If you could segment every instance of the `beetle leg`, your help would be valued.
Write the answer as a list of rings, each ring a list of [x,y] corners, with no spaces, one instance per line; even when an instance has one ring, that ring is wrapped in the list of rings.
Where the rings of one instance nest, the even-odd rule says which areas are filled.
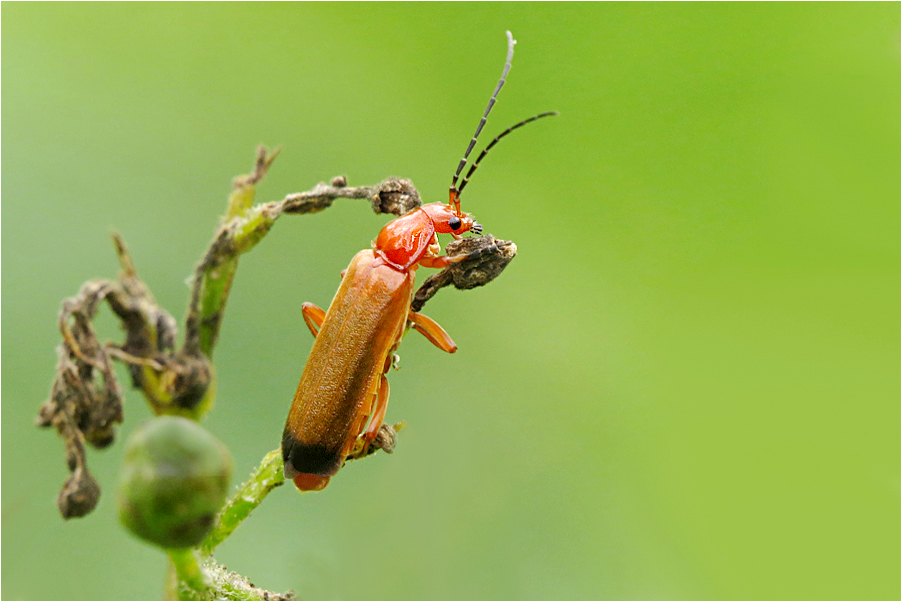
[[[448,267],[450,264],[460,262],[466,260],[473,260],[487,253],[495,251],[499,248],[497,244],[493,244],[465,254],[452,256],[447,255],[434,257],[424,257],[418,262],[421,267],[434,268],[439,269]]]
[[[302,312],[305,322],[315,338],[316,337],[323,323],[326,311],[316,305],[305,301],[302,305]]]
[[[373,417],[364,436],[365,440],[364,453],[370,444],[376,436],[384,420],[386,414],[390,391],[387,377],[383,373],[376,399]]]
[[[390,390],[388,380],[383,373],[380,377],[380,383],[374,401],[373,415],[366,430],[355,442],[350,453],[348,454],[347,459],[351,460],[361,458],[369,455],[369,448],[371,443],[375,439],[384,420],[387,408]]]
[[[452,257],[445,255],[444,256],[432,257],[424,257],[418,261],[420,266],[428,268],[442,269],[453,263],[460,261],[467,258],[467,256],[460,256]]]
[[[444,351],[450,353],[456,352],[457,346],[445,330],[440,325],[430,318],[422,314],[411,311],[408,314],[408,321],[412,324],[413,328],[422,334],[432,343]]]

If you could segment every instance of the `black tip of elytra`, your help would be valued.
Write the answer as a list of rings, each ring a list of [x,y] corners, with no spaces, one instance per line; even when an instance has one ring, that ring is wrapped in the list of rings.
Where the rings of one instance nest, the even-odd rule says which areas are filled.
[[[299,473],[311,474],[323,476],[330,476],[335,474],[341,466],[341,449],[318,444],[309,444],[303,443],[287,428],[283,433],[282,444],[282,455],[284,463],[284,473],[287,478],[292,478]]]

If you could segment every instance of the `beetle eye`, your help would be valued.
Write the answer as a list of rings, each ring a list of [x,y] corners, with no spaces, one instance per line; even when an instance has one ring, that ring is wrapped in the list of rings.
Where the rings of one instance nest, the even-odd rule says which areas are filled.
[[[450,226],[452,230],[458,230],[461,226],[461,220],[460,218],[456,216],[452,216],[449,221],[449,226]]]

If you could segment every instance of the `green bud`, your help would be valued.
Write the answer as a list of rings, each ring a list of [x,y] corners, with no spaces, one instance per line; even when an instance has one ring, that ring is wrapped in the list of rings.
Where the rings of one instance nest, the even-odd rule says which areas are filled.
[[[231,456],[225,445],[198,424],[185,418],[173,416],[161,416],[143,425],[132,434],[127,444],[117,497],[120,521],[133,533],[143,539],[165,548],[183,548],[197,546],[212,528],[216,515],[223,506],[228,490],[232,464]]]

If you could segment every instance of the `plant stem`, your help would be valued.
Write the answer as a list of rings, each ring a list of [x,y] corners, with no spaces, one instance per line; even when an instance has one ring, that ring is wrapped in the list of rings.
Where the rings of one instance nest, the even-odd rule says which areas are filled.
[[[263,501],[270,491],[284,483],[282,452],[278,449],[267,454],[248,481],[241,485],[236,493],[227,501],[219,515],[216,525],[201,545],[200,550],[206,556],[210,555],[217,546],[225,540],[258,505]]]
[[[214,561],[213,557],[208,557],[199,562],[195,550],[185,549],[167,549],[170,560],[169,576],[167,580],[165,592],[167,599],[190,600],[294,600],[294,592],[277,593],[257,588],[244,577],[227,569]]]
[[[202,279],[200,303],[200,350],[206,357],[211,357],[218,335],[219,329],[233,279],[238,267],[238,256],[236,254],[215,265],[206,265],[207,269],[195,276]],[[233,219],[245,217],[253,206],[255,195],[255,186],[262,180],[279,151],[268,153],[262,146],[258,148],[254,170],[250,175],[236,177],[233,183],[233,191],[229,197],[227,209],[222,221],[226,223]]]
[[[204,572],[201,568],[194,549],[169,549],[167,552],[176,572],[179,582],[178,592],[180,599],[209,599],[210,586]]]

